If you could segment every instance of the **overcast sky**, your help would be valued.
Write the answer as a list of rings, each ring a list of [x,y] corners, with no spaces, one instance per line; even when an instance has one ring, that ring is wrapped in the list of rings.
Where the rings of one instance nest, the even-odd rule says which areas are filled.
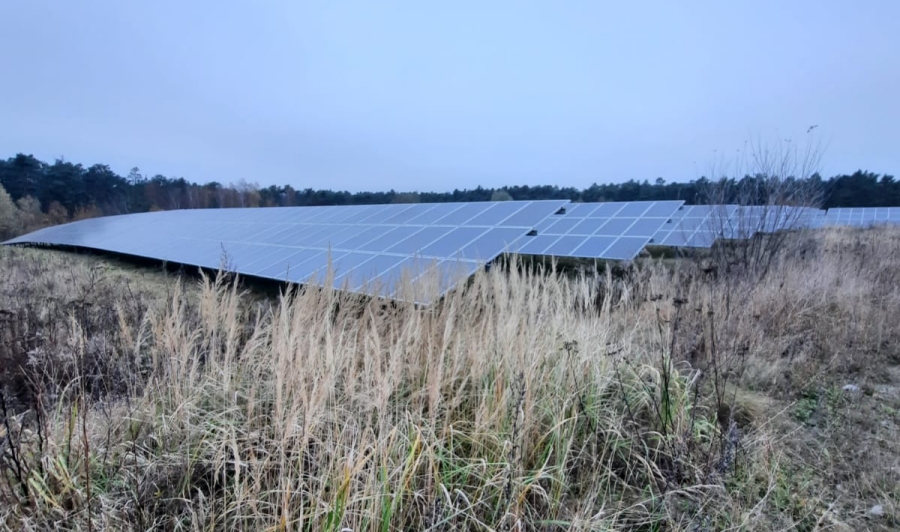
[[[544,183],[579,187],[631,179],[689,180],[704,172],[719,153],[732,153],[750,138],[790,138],[802,143],[811,124],[827,147],[822,164],[825,175],[860,169],[900,175],[900,2],[828,0],[654,1],[637,2],[492,0],[487,2],[365,1],[74,1],[6,0],[0,3],[0,158],[24,151],[51,163],[56,156],[87,164],[106,162],[123,175],[136,165],[146,174],[160,173],[200,182],[248,180],[258,183],[355,190],[448,190],[465,187]]]

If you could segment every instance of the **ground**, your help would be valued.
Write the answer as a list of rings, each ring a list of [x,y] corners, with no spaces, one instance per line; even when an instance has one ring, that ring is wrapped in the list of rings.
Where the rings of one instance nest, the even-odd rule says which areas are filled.
[[[0,529],[246,529],[365,530],[438,529],[631,530],[894,530],[900,527],[900,271],[900,234],[871,232],[813,234],[794,254],[781,250],[769,276],[751,282],[668,259],[593,276],[489,272],[433,309],[378,305],[349,296],[310,289],[279,299],[270,287],[235,286],[102,256],[38,249],[0,249],[0,362],[4,364],[0,496]]]

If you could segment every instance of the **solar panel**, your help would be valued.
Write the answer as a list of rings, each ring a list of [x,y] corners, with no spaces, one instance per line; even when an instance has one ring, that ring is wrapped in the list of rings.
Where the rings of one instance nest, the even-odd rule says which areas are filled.
[[[653,201],[582,203],[570,204],[565,213],[549,217],[537,225],[537,234],[522,239],[518,252],[524,254],[582,258],[596,258],[616,260],[631,260],[643,249],[685,202],[680,201]]]
[[[691,206],[683,206],[673,218],[671,223],[667,224],[655,234],[652,243],[665,246],[708,248],[712,246],[716,239],[723,237],[728,233],[729,221],[737,209],[737,205],[695,205]]]
[[[825,215],[824,225],[835,226],[846,226],[865,227],[874,225],[895,224],[900,224],[900,207],[874,207],[864,208],[855,207],[851,208],[834,208],[828,209]]]
[[[439,204],[400,204],[357,206],[182,210],[103,217],[43,229],[6,242],[66,245],[123,253],[195,266],[218,268],[225,259],[227,269],[242,274],[301,283],[323,284],[326,271],[332,271],[334,288],[395,298],[402,278],[414,283],[433,275],[440,279],[437,288],[442,293],[512,247],[537,225],[570,203],[566,200],[549,200]]]

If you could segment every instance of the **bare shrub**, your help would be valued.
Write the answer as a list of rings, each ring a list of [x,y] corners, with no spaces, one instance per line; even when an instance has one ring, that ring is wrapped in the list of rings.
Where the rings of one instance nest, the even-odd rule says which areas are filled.
[[[710,170],[712,179],[701,191],[701,202],[716,206],[711,217],[712,227],[715,233],[733,241],[713,247],[713,255],[719,269],[739,270],[739,276],[755,280],[767,274],[769,266],[785,245],[790,233],[805,229],[809,210],[821,208],[824,201],[824,186],[817,173],[822,156],[821,145],[807,131],[804,146],[785,138],[767,144],[760,140],[746,143],[743,150],[739,150],[731,161],[715,161]],[[726,205],[737,207],[736,211],[729,210]]]

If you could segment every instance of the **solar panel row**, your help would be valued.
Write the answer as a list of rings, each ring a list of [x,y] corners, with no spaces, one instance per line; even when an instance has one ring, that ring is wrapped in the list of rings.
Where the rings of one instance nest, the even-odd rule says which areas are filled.
[[[523,244],[514,251],[524,254],[585,258],[599,258],[619,260],[629,260],[634,258],[651,240],[660,229],[677,211],[684,201],[638,201],[634,202],[580,203],[571,204],[564,214],[553,216],[538,224],[537,235],[523,240]]]
[[[800,220],[800,226],[811,229],[821,228],[825,224],[826,214],[826,210],[820,209],[808,208],[803,213]]]
[[[541,221],[567,205],[565,200],[537,201],[391,205],[296,208],[188,210],[96,218],[46,229],[9,241],[68,245],[118,252],[202,267],[218,268],[224,259],[228,270],[261,277],[297,282],[330,283],[336,288],[394,297],[404,279],[414,280],[432,274],[440,279],[439,293],[443,292],[506,250],[529,232]],[[323,276],[330,271],[334,278],[326,281]]]
[[[683,247],[697,247],[706,248],[711,247],[714,241],[722,236],[723,232],[728,225],[728,221],[736,209],[734,205],[695,205],[693,206],[685,206],[676,214],[671,223],[662,228],[653,238],[653,243],[657,245]]]
[[[578,257],[597,257],[615,259],[632,259],[648,244],[677,247],[710,248],[717,239],[747,239],[758,233],[767,233],[785,229],[820,225],[824,210],[779,206],[697,205],[687,206],[681,201],[662,202],[579,203],[572,206],[565,215],[550,218],[539,227],[538,235],[517,251],[522,253]],[[646,209],[636,220],[619,218]],[[610,220],[603,218],[612,215]]]
[[[771,233],[783,230],[806,228],[810,227],[819,210],[805,207],[778,205],[766,205],[764,206],[742,206],[737,208],[731,217],[724,233],[726,238],[735,239],[745,239],[753,237],[756,233]]]
[[[874,207],[870,208],[832,208],[827,211],[823,225],[845,225],[862,227],[865,226],[883,224],[900,224],[900,207]]]

